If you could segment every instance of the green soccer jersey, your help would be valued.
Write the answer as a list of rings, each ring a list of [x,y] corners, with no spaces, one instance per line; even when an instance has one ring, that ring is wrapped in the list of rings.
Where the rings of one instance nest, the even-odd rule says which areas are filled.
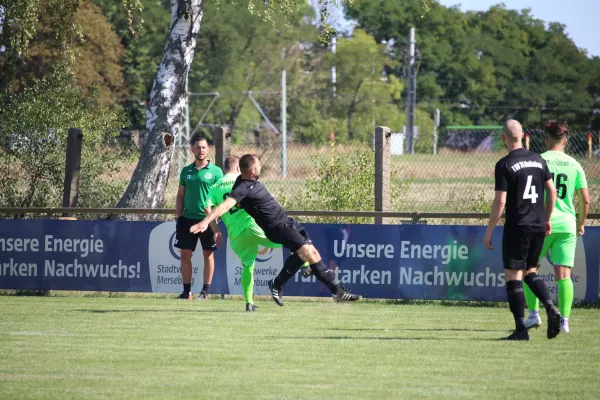
[[[587,181],[583,169],[576,160],[562,152],[558,151],[547,151],[541,155],[546,161],[549,169],[552,175],[557,192],[557,199],[554,210],[551,217],[552,233],[576,233],[576,210],[573,201],[575,191],[583,188],[587,188]]]
[[[221,218],[227,229],[229,237],[233,240],[246,230],[251,230],[257,235],[261,237],[265,237],[264,231],[258,226],[253,218],[242,208],[237,205],[221,216]],[[227,174],[212,186],[209,197],[209,207],[217,206],[222,203],[227,199],[237,178],[237,174]]]
[[[196,219],[204,219],[205,215],[204,209],[208,206],[208,198],[210,189],[213,184],[223,177],[222,169],[210,162],[203,168],[199,168],[193,163],[184,167],[181,172],[179,184],[185,187],[184,207],[183,216],[187,218]]]

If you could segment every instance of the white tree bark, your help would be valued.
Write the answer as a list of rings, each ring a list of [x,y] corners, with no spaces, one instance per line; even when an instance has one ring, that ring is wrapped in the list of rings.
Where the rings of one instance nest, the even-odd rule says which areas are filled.
[[[157,208],[163,205],[167,186],[176,136],[182,133],[183,125],[183,113],[186,102],[186,82],[193,58],[203,13],[202,9],[204,0],[171,0],[171,23],[163,55],[153,84],[148,108],[146,125],[147,131],[139,160],[128,187],[116,207],[121,208]],[[128,216],[123,215],[116,218],[128,219]]]

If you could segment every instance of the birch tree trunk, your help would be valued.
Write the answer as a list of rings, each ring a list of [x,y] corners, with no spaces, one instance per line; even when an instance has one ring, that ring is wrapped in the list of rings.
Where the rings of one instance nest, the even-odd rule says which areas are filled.
[[[167,186],[176,136],[182,133],[183,125],[183,113],[187,99],[186,83],[193,58],[203,13],[202,9],[204,0],[171,0],[171,21],[168,35],[162,58],[154,80],[147,112],[146,128],[147,132],[141,151],[141,155],[130,182],[124,194],[117,204],[118,208],[157,208],[163,205]],[[132,216],[118,215],[115,219],[133,219]]]

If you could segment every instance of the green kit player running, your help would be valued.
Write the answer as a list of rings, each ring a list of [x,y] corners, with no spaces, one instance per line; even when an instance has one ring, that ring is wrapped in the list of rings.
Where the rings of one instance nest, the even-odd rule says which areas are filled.
[[[259,245],[268,248],[279,248],[283,245],[274,243],[267,239],[263,230],[258,226],[253,218],[242,208],[236,206],[221,216],[223,222],[227,230],[232,249],[239,258],[243,266],[241,280],[246,306],[246,311],[256,311],[253,302],[253,288],[254,284],[253,275],[254,263],[259,251]],[[239,158],[235,156],[226,157],[224,165],[225,175],[211,187],[208,204],[211,207],[216,207],[228,198],[230,192],[240,172],[239,165]],[[220,248],[222,239],[217,232],[216,241]],[[213,220],[213,231],[218,232],[218,227],[216,231]]]
[[[557,190],[557,198],[554,211],[551,217],[552,233],[545,238],[540,261],[549,253],[551,262],[554,266],[558,289],[558,300],[561,317],[560,332],[569,332],[569,318],[574,294],[573,283],[571,279],[571,269],[574,265],[577,237],[584,234],[584,226],[589,209],[589,194],[585,175],[583,169],[577,161],[564,153],[567,141],[568,129],[566,122],[560,122],[549,120],[545,125],[546,140],[548,151],[541,155],[546,161]],[[530,314],[525,324],[527,328],[540,327],[541,319],[538,313],[539,305],[538,300],[528,287],[524,287],[525,295]],[[578,203],[576,210],[573,203],[574,193],[577,193]]]

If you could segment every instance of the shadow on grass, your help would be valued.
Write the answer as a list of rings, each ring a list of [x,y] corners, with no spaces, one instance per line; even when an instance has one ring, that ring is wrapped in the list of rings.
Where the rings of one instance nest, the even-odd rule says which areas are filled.
[[[339,331],[412,331],[435,332],[504,332],[507,330],[493,330],[479,329],[457,328],[329,328],[326,330]]]

